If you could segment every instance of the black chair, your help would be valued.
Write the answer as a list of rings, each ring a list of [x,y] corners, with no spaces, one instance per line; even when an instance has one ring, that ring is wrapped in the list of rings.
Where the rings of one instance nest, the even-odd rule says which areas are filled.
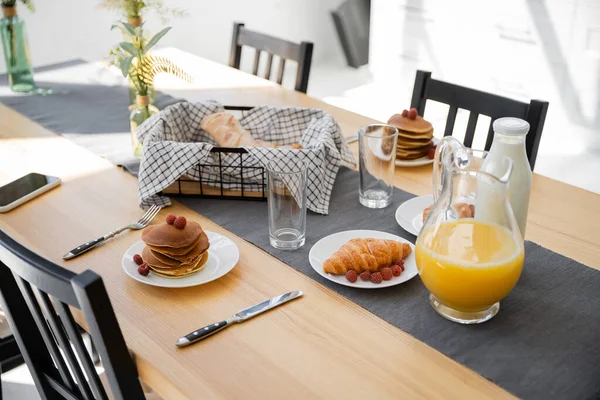
[[[305,93],[307,92],[308,83],[311,65],[313,48],[313,43],[307,42],[302,42],[298,44],[246,29],[243,23],[234,23],[233,33],[230,57],[229,66],[240,70],[240,66],[242,46],[248,46],[256,49],[252,74],[258,76],[258,72],[261,54],[264,50],[268,55],[266,69],[263,77],[269,81],[272,68],[273,58],[276,54],[280,60],[277,76],[277,84],[282,83],[285,64],[286,60],[290,60],[294,61],[298,64],[296,77],[295,90]]]
[[[416,108],[419,115],[424,115],[426,100],[432,100],[450,105],[444,133],[444,137],[452,135],[458,108],[469,110],[470,114],[467,125],[464,141],[464,145],[468,147],[472,146],[477,120],[480,114],[489,116],[491,120],[485,145],[485,150],[489,150],[493,140],[493,129],[492,124],[495,119],[502,117],[516,117],[526,120],[530,125],[530,130],[526,139],[526,151],[532,171],[534,167],[549,103],[544,101],[534,100],[528,103],[460,86],[437,80],[431,78],[431,72],[418,70],[416,76],[411,103],[411,108]]]
[[[16,367],[24,363],[24,361],[17,344],[15,339],[12,335],[7,337],[0,340],[0,375],[5,372],[7,372]],[[2,399],[2,383],[0,379],[0,400]]]
[[[100,356],[112,394],[115,399],[145,399],[134,363],[128,351],[102,280],[97,274],[88,270],[80,274],[73,273],[35,254],[0,231],[0,304],[9,322],[17,343],[28,366],[38,391],[42,399],[109,399],[83,341],[70,309],[79,309],[87,324],[88,330]]]

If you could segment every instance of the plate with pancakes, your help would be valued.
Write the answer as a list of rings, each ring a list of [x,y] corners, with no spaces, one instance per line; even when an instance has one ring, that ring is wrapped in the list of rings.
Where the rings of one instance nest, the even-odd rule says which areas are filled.
[[[433,126],[427,121],[417,114],[416,108],[409,111],[405,109],[402,114],[395,114],[388,120],[388,124],[395,126],[398,130],[398,137],[396,153],[396,165],[399,166],[411,167],[430,164],[433,163],[433,157],[430,158],[430,149],[437,145],[438,140],[433,137]]]
[[[142,240],[136,243],[127,250],[122,259],[122,265],[125,273],[136,280],[150,285],[164,287],[188,287],[207,283],[221,277],[231,271],[238,261],[239,257],[239,249],[229,238],[214,232],[204,231],[198,223],[192,221],[180,224],[166,223],[148,226],[142,233]]]

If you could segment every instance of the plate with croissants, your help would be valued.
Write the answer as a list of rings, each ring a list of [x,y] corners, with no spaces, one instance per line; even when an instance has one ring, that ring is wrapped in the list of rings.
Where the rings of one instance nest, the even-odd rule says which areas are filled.
[[[342,285],[360,288],[373,289],[393,286],[410,280],[418,274],[414,253],[414,245],[401,237],[385,232],[370,230],[353,230],[332,234],[318,241],[310,250],[309,259],[312,268],[323,277],[331,281]]]

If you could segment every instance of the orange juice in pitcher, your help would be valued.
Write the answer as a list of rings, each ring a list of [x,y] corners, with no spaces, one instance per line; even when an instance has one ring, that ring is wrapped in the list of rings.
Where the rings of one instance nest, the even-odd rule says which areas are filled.
[[[437,229],[431,228],[424,232],[422,240],[416,244],[416,258],[422,281],[439,302],[455,310],[468,313],[484,311],[508,295],[517,282],[521,273],[524,257],[523,246],[502,226],[469,219],[443,222]]]
[[[481,166],[487,156],[486,152],[467,149],[454,138],[446,137],[440,143],[435,155],[433,181],[435,203],[417,239],[415,253],[419,273],[424,284],[430,292],[430,300],[433,307],[439,314],[453,321],[466,324],[480,323],[491,319],[499,310],[499,302],[506,297],[517,283],[523,267],[524,251],[523,240],[512,209],[508,200],[508,184],[512,168],[512,160],[507,157],[499,157],[493,160],[495,174],[482,170]],[[461,212],[466,203],[472,211],[465,215]]]

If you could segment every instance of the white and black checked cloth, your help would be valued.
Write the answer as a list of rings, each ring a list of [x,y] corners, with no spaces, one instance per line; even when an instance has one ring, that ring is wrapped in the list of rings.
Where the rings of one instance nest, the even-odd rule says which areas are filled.
[[[249,183],[257,186],[253,189],[260,192],[264,177],[261,170],[252,167],[265,167],[272,161],[277,164],[277,169],[283,172],[303,161],[308,167],[307,208],[315,212],[327,215],[331,192],[341,161],[354,165],[354,158],[342,137],[339,126],[332,116],[322,110],[305,108],[261,106],[242,112],[240,123],[254,138],[283,145],[301,143],[303,150],[245,147],[247,154],[229,154],[221,159],[222,171],[218,170],[216,155],[210,152],[216,143],[210,135],[199,127],[204,116],[225,111],[222,105],[214,101],[196,103],[183,102],[172,105],[144,122],[137,130],[137,136],[143,143],[143,153],[139,173],[139,203],[144,209],[153,204],[170,205],[170,199],[157,194],[183,176],[204,182],[214,182],[215,187],[222,181],[226,190],[240,190],[242,177],[245,183],[244,190],[253,190],[247,187]],[[240,161],[244,163],[244,170],[240,171]]]

